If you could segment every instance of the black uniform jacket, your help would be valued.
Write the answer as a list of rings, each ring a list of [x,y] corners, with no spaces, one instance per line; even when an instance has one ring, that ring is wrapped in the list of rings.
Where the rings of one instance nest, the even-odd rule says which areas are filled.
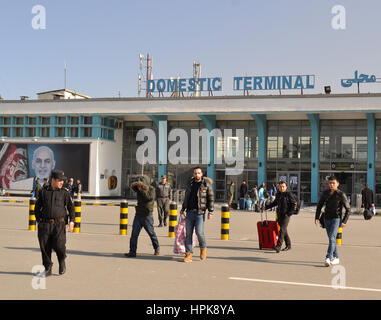
[[[69,215],[70,221],[74,222],[75,213],[74,212],[74,206],[71,200],[69,192],[63,188],[58,190],[53,190],[50,185],[40,190],[38,195],[35,207],[35,212],[36,220],[39,222],[46,219],[56,219],[63,218],[67,221]]]

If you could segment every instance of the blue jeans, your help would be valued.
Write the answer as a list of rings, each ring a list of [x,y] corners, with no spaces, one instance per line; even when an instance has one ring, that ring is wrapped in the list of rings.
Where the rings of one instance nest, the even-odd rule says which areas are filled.
[[[193,230],[195,229],[196,234],[198,239],[200,248],[206,248],[205,236],[204,235],[204,230],[205,214],[198,214],[197,211],[196,211],[191,210],[187,212],[186,217],[186,242],[185,244],[186,252],[193,253],[192,247],[193,239]]]
[[[331,259],[334,258],[338,258],[338,253],[336,241],[337,234],[341,223],[341,219],[339,218],[335,218],[337,219],[325,219],[325,229],[326,229],[329,240],[329,244],[326,257]]]
[[[130,241],[130,252],[135,253],[136,253],[137,247],[138,237],[142,228],[144,228],[150,237],[154,250],[159,250],[160,246],[159,245],[158,239],[154,230],[153,222],[154,224],[153,216],[141,216],[135,215],[132,228],[132,233]]]

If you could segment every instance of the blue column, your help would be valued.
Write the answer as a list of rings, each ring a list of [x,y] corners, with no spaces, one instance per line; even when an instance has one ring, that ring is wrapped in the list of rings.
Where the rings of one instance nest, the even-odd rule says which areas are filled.
[[[375,191],[375,117],[373,113],[367,113],[367,130],[368,128],[367,135],[368,154],[367,167],[367,184],[370,186],[368,187],[374,191]]]
[[[207,176],[211,179],[213,180],[213,189],[215,192],[215,158],[214,160],[215,151],[214,153],[215,147],[215,143],[213,135],[209,135],[210,147],[208,154],[209,154],[207,168]],[[216,127],[216,115],[198,115],[199,117],[204,123],[210,134]]]
[[[92,135],[92,139],[98,139],[102,138],[102,117],[100,116],[94,116],[93,119]],[[68,127],[69,123],[69,119],[66,120],[66,124]]]
[[[258,186],[263,183],[267,184],[266,183],[267,179],[267,173],[266,169],[267,165],[267,119],[266,115],[253,114],[252,117],[256,122],[258,137]]]
[[[311,203],[317,203],[319,199],[319,157],[320,135],[320,119],[319,114],[307,114],[311,125]]]
[[[163,175],[167,175],[167,159],[168,149],[167,145],[168,137],[167,123],[168,117],[165,115],[149,115],[150,119],[154,122],[158,129],[158,182],[161,182],[161,176]]]

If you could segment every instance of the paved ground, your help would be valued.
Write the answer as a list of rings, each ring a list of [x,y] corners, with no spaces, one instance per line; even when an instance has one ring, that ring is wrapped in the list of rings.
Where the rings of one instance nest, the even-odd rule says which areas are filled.
[[[82,206],[81,234],[69,233],[67,242],[68,256],[67,262],[68,272],[62,276],[58,276],[58,263],[54,254],[53,276],[46,279],[46,289],[33,289],[32,284],[35,280],[32,270],[33,266],[42,264],[36,232],[28,231],[28,205],[21,203],[1,203],[0,211],[0,299],[165,299],[250,299],[381,299],[381,217],[377,216],[366,222],[362,216],[352,215],[343,233],[343,244],[339,249],[341,268],[323,267],[328,240],[324,230],[314,226],[314,208],[304,208],[298,216],[293,216],[289,228],[293,247],[291,251],[278,253],[266,250],[259,250],[256,223],[260,218],[259,213],[232,210],[230,222],[230,240],[220,240],[220,209],[218,205],[213,219],[206,222],[205,230],[208,249],[208,259],[202,263],[198,257],[199,247],[195,248],[194,262],[187,264],[182,262],[182,256],[173,255],[173,239],[168,238],[168,228],[156,228],[161,246],[161,256],[154,256],[152,246],[148,236],[143,229],[138,244],[138,258],[129,260],[122,255],[128,251],[134,210],[130,207],[128,236],[119,236],[119,207],[95,206]],[[345,284],[346,289],[334,289],[331,284]],[[269,219],[275,217],[269,212]]]

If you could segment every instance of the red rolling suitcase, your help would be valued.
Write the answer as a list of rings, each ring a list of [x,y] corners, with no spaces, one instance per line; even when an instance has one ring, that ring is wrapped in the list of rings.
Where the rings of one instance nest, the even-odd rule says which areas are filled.
[[[269,221],[267,218],[267,212],[266,215],[266,220],[262,220],[262,212],[261,215],[261,220],[257,224],[258,233],[259,249],[271,249],[277,244],[279,232],[279,227],[277,221]]]

